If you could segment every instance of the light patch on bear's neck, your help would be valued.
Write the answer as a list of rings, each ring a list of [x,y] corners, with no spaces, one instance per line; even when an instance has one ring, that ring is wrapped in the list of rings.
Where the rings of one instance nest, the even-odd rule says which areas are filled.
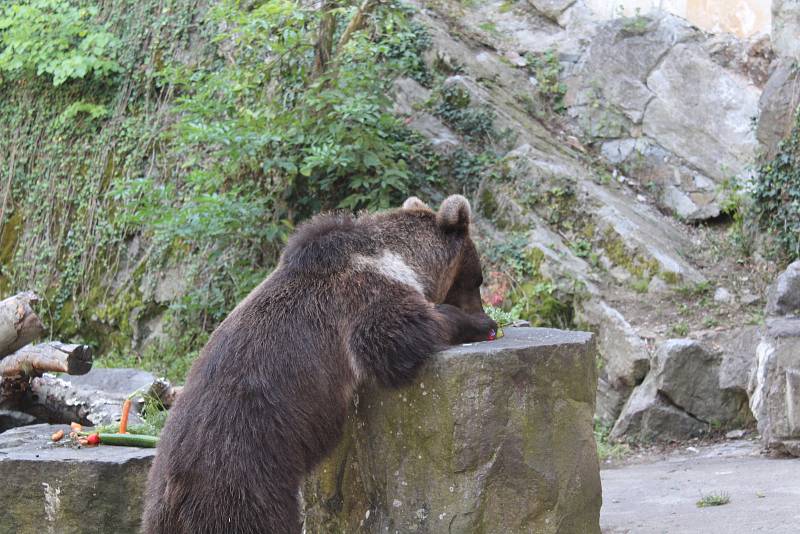
[[[376,272],[390,279],[411,287],[420,293],[424,295],[424,290],[417,276],[417,273],[405,262],[401,256],[389,250],[384,250],[381,256],[370,256],[356,255],[354,259],[354,263],[357,268],[366,269]]]

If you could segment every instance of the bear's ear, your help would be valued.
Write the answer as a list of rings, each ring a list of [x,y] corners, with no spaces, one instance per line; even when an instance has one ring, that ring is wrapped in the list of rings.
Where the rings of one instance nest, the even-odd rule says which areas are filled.
[[[471,210],[469,202],[466,198],[461,195],[451,195],[444,200],[441,205],[437,217],[437,221],[440,227],[446,230],[467,230],[471,219]]]
[[[415,209],[422,210],[431,210],[428,206],[416,196],[411,196],[402,204],[402,209],[411,210]]]

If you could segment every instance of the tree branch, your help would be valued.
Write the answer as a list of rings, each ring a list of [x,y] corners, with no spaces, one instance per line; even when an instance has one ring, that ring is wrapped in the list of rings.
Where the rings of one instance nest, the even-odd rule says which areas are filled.
[[[334,35],[336,31],[336,19],[331,11],[332,3],[330,0],[323,4],[321,18],[317,40],[315,44],[315,53],[314,64],[312,72],[312,79],[315,79],[324,73],[332,55],[333,43]]]
[[[24,347],[13,354],[0,360],[0,377],[7,378],[13,378],[25,376],[38,376],[45,372],[61,372],[73,375],[80,375],[88,373],[92,366],[93,360],[92,349],[88,346],[84,345],[66,344],[58,342],[50,342],[41,344]]]
[[[345,29],[337,45],[337,53],[341,53],[340,52],[350,39],[353,33],[361,29],[366,19],[366,17],[378,2],[378,0],[364,0],[353,17],[348,25]]]

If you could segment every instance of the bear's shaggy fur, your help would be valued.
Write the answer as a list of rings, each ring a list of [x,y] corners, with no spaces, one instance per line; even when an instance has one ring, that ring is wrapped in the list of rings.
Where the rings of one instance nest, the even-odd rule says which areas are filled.
[[[302,528],[298,497],[301,480],[338,444],[353,392],[363,380],[374,380],[393,388],[408,384],[429,356],[450,344],[486,339],[496,324],[482,312],[479,290],[482,280],[478,256],[469,234],[470,207],[462,196],[447,197],[437,214],[413,196],[399,209],[356,218],[344,215],[319,215],[299,228],[290,240],[275,271],[243,300],[215,330],[189,374],[183,391],[169,415],[148,480],[143,527],[146,534],[248,533],[261,534],[299,533]]]

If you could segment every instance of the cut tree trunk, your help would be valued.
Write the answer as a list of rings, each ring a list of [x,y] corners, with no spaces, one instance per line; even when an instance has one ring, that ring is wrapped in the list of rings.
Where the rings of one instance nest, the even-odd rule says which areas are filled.
[[[58,342],[49,342],[25,347],[12,354],[0,360],[0,377],[9,378],[14,378],[26,376],[38,376],[45,372],[61,372],[73,375],[80,375],[88,373],[92,366],[93,358],[91,348],[86,345],[66,344]]]
[[[44,333],[44,326],[38,317],[33,311],[31,304],[38,302],[39,298],[32,292],[24,292],[7,299],[0,301],[0,358],[12,353],[23,347],[39,337]]]

